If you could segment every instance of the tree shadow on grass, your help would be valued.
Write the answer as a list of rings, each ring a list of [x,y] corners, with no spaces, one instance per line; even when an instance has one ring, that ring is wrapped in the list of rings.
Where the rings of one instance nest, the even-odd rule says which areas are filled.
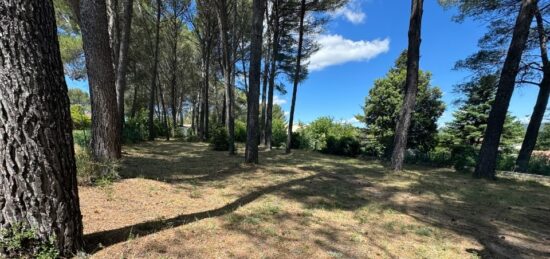
[[[257,199],[263,195],[277,191],[288,187],[306,182],[319,177],[329,176],[325,174],[317,174],[258,189],[222,207],[216,209],[195,213],[182,215],[168,219],[163,219],[145,222],[112,230],[103,231],[85,235],[86,251],[93,253],[103,248],[122,242],[126,241],[133,236],[138,236],[143,237],[169,228],[173,228],[207,218],[221,216],[230,213],[247,204]]]

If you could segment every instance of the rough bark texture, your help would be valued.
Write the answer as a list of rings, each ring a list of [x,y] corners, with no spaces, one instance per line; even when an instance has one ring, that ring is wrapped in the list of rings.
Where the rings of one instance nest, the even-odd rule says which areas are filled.
[[[231,73],[233,61],[232,61],[230,45],[228,31],[229,33],[229,17],[227,0],[216,0],[217,9],[218,23],[220,31],[220,36],[222,51],[222,64],[225,87],[226,103],[226,126],[228,134],[229,150],[229,154],[235,154],[235,126],[234,128],[235,120],[235,110],[234,112],[235,105],[234,88],[231,83]]]
[[[539,36],[539,42],[543,67],[543,78],[539,86],[540,88],[535,106],[519,153],[516,163],[516,170],[522,172],[526,172],[531,158],[532,153],[535,148],[541,126],[547,106],[550,93],[550,63],[548,58],[547,43],[547,37],[545,31],[543,18],[537,7],[535,12],[535,16],[537,23],[537,29]]]
[[[149,133],[148,140],[153,141],[156,135],[154,128],[154,114],[156,94],[155,95],[157,82],[158,72],[159,49],[160,39],[160,29],[161,7],[161,0],[156,0],[157,6],[155,41],[155,47],[153,61],[152,79],[150,89],[149,115],[148,122],[149,129]]]
[[[304,32],[304,21],[306,10],[306,0],[301,0],[300,15],[299,34],[298,45],[296,66],[293,85],[293,92],[291,104],[291,109],[289,119],[288,132],[286,144],[286,148],[285,152],[288,154],[291,153],[292,133],[293,124],[297,92],[297,88],[300,80],[301,66],[302,52]]]
[[[423,10],[423,0],[412,0],[409,34],[409,38],[407,58],[407,70],[404,100],[396,127],[391,162],[392,170],[397,171],[402,170],[407,143],[408,133],[411,124],[412,114],[415,108],[418,89],[419,66],[421,37],[421,30]]]
[[[92,153],[95,159],[102,161],[111,160],[120,158],[121,152],[121,141],[117,130],[118,124],[118,114],[115,84],[115,76],[109,40],[108,25],[105,0],[99,1],[81,1],[80,9],[81,13],[81,27],[86,64],[90,89],[92,112]]]
[[[478,160],[474,174],[474,177],[481,177],[491,179],[496,179],[495,173],[499,144],[502,133],[505,120],[509,105],[515,86],[515,81],[518,71],[523,51],[524,51],[529,33],[531,23],[533,19],[535,8],[537,4],[537,0],[523,0],[521,8],[514,29],[512,38],[505,62],[503,66],[494,103],[490,112],[486,129]]]
[[[0,4],[0,71],[0,228],[4,229],[19,223],[34,229],[43,241],[48,241],[52,237],[56,237],[55,244],[63,256],[70,256],[82,248],[82,218],[80,213],[72,135],[72,126],[69,108],[69,102],[58,43],[53,5],[52,1],[20,0],[2,0]]]
[[[120,45],[118,57],[118,62],[116,74],[116,82],[117,102],[119,117],[118,121],[119,123],[118,132],[121,139],[122,139],[122,132],[124,124],[124,118],[125,114],[124,107],[124,95],[126,88],[127,78],[126,78],[128,63],[128,50],[130,41],[131,27],[131,23],[133,8],[133,0],[124,0],[123,13],[122,29],[120,33]]]
[[[249,88],[247,99],[248,110],[247,127],[247,139],[245,155],[245,162],[250,163],[258,163],[259,125],[259,101],[261,73],[261,68],[263,33],[263,19],[266,0],[253,0],[253,13],[251,31],[251,45]]]

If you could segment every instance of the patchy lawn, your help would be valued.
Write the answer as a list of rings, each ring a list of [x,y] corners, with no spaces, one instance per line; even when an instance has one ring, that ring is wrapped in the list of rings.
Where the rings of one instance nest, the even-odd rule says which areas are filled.
[[[224,152],[211,151],[206,144],[159,141],[125,147],[121,175],[123,179],[111,185],[100,187],[79,187],[86,243],[94,258],[371,258],[429,258],[528,257],[537,258],[550,257],[550,182],[546,179],[520,179],[504,176],[497,182],[477,180],[449,169],[409,167],[406,172],[398,174],[390,173],[379,162],[328,156],[312,152],[296,151],[291,155],[284,155],[282,151],[262,152],[260,166],[244,165],[242,156],[230,157]]]

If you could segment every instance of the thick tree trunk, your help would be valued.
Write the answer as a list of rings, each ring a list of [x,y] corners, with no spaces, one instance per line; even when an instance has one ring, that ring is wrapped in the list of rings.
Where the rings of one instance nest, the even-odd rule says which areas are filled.
[[[505,120],[509,105],[515,86],[515,80],[518,72],[522,54],[525,49],[531,23],[533,19],[535,7],[537,6],[537,0],[522,0],[522,5],[516,23],[508,52],[501,74],[494,103],[490,112],[487,125],[476,168],[474,174],[475,177],[481,177],[491,179],[497,179],[495,174],[499,143],[502,133]]]
[[[228,32],[229,32],[228,9],[227,0],[221,0],[217,1],[217,9],[218,23],[220,31],[220,37],[222,49],[222,65],[224,78],[226,99],[226,127],[228,132],[229,152],[231,155],[235,154],[235,145],[234,132],[235,114],[234,110],[235,106],[234,89],[231,83],[232,58]]]
[[[295,107],[297,92],[297,88],[300,80],[302,52],[304,31],[304,21],[306,10],[306,0],[301,0],[300,14],[299,35],[297,55],[296,69],[294,77],[293,90],[291,105],[291,109],[289,119],[288,132],[286,144],[286,148],[285,152],[288,154],[291,153],[292,134],[292,130],[294,117]]]
[[[111,53],[113,62],[114,70],[117,71],[119,55],[120,40],[119,15],[119,4],[118,0],[106,0],[107,8],[109,39],[110,39]]]
[[[516,170],[522,172],[527,172],[532,153],[535,148],[539,132],[547,106],[550,93],[550,65],[547,48],[547,38],[544,26],[544,20],[537,6],[535,10],[535,16],[537,24],[537,31],[539,35],[539,43],[544,74],[543,78],[539,86],[540,88],[536,103],[520,150],[516,163]]]
[[[251,31],[251,45],[250,68],[249,89],[247,99],[248,114],[247,121],[247,138],[245,154],[245,162],[250,163],[258,163],[258,154],[259,116],[259,102],[261,70],[263,25],[263,15],[266,3],[266,0],[253,0],[253,13]]]
[[[421,32],[423,9],[423,0],[413,0],[412,2],[409,32],[409,42],[407,58],[407,70],[405,90],[405,94],[403,103],[395,132],[391,164],[393,171],[400,171],[402,170],[407,144],[408,133],[410,126],[413,112],[415,108],[418,89],[419,66],[421,37]]]
[[[128,64],[128,51],[130,40],[131,27],[131,23],[133,7],[133,0],[124,0],[123,13],[123,23],[122,30],[120,34],[120,45],[118,58],[118,62],[116,74],[116,84],[117,100],[119,119],[119,128],[118,126],[119,134],[119,138],[122,139],[122,133],[124,125],[125,116],[124,105],[124,95],[126,88],[127,81],[126,77]]]
[[[69,102],[57,36],[54,9],[52,1],[21,0],[14,1],[1,0],[0,5],[0,36],[0,82],[0,229],[6,229],[18,224],[34,229],[42,242],[48,242],[51,238],[55,238],[54,243],[63,256],[72,256],[82,248],[82,218],[79,207],[76,173]]]
[[[115,77],[109,40],[107,18],[105,0],[99,1],[82,1],[80,6],[81,16],[81,27],[88,78],[90,88],[92,112],[92,153],[95,159],[102,161],[111,160],[120,158],[121,152],[121,144],[120,137],[117,130],[118,126],[118,114],[115,84]]]
[[[157,10],[155,40],[155,45],[153,65],[152,78],[150,90],[149,115],[148,121],[149,131],[149,135],[148,140],[152,142],[155,138],[154,120],[155,98],[156,100],[155,94],[157,82],[158,72],[159,51],[160,35],[160,29],[161,7],[161,0],[157,0]]]

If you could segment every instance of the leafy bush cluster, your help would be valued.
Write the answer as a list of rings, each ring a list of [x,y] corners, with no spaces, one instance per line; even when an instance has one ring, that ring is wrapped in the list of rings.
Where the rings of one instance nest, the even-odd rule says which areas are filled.
[[[16,224],[8,228],[0,229],[0,257],[5,256],[8,258],[27,258],[50,259],[59,258],[59,252],[55,245],[55,237],[51,237],[47,240],[40,238],[34,229],[27,227],[22,224]]]
[[[227,151],[229,148],[228,134],[226,129],[222,126],[217,126],[211,131],[211,135],[210,142],[212,148],[217,151]]]
[[[75,104],[70,106],[70,111],[73,124],[73,128],[76,130],[84,130],[90,128],[91,124],[91,115],[87,114],[85,109],[83,105]]]
[[[340,123],[329,117],[322,117],[305,126],[300,124],[300,130],[293,134],[292,144],[292,148],[299,149],[307,149],[316,151],[320,151],[327,154],[346,156],[356,156],[361,154],[361,145],[358,139],[359,132],[353,125],[346,123]]]

